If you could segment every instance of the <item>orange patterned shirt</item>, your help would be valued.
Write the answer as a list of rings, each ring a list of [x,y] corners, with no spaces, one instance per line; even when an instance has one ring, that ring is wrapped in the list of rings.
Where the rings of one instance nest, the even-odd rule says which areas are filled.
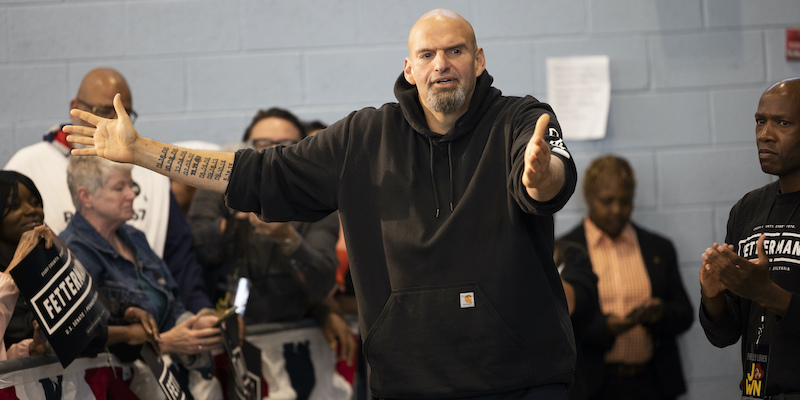
[[[619,237],[614,240],[594,224],[589,218],[585,218],[584,226],[588,250],[593,269],[598,279],[598,293],[601,311],[606,315],[611,314],[624,317],[634,308],[651,297],[651,284],[634,228],[630,223],[625,226]],[[650,334],[642,325],[638,325],[616,337],[615,344],[605,357],[607,363],[641,364],[649,361],[652,356],[653,344]]]

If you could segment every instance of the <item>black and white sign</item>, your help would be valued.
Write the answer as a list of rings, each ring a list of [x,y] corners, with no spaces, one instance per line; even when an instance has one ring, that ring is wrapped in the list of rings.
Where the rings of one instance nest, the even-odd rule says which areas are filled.
[[[247,341],[239,341],[238,315],[231,309],[222,316],[218,324],[228,358],[228,398],[240,400],[258,400],[262,399],[261,386],[261,350]]]
[[[156,351],[150,343],[144,343],[141,352],[142,359],[149,368],[158,382],[160,387],[168,400],[187,400],[187,396],[175,375],[170,368],[164,361],[164,360]]]
[[[62,365],[66,367],[78,356],[90,356],[104,349],[107,336],[107,321],[110,314],[101,300],[98,292],[94,290],[92,278],[80,263],[65,246],[54,243],[50,249],[45,249],[43,242],[35,248],[10,272],[22,295],[28,302],[35,316]]]

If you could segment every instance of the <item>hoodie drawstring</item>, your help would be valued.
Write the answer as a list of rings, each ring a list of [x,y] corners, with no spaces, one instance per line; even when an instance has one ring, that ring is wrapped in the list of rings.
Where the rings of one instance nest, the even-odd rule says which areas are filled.
[[[434,167],[434,153],[432,140],[429,136],[428,141],[429,141],[430,159],[430,170],[432,187],[435,205],[435,217],[438,218],[440,214],[440,207],[437,187],[436,185]],[[452,142],[448,142],[448,156],[449,178],[449,205],[451,213],[454,211],[453,201],[454,197],[453,169],[452,164]]]
[[[438,218],[440,212],[439,201],[435,179],[434,168],[434,156],[433,149],[432,140],[429,136],[428,141],[429,141],[430,159],[430,168],[431,180],[434,198],[435,206],[435,217]]]
[[[454,210],[453,202],[454,196],[453,170],[452,161],[452,157],[451,152],[452,142],[448,142],[448,155],[449,177],[450,182],[449,187],[449,197],[450,201],[449,204],[451,214]]]

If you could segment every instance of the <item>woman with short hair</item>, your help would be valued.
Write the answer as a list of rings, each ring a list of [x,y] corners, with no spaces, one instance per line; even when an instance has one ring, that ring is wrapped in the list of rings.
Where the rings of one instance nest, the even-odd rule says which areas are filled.
[[[112,162],[96,157],[71,157],[68,168],[68,185],[77,212],[60,236],[97,282],[98,289],[107,299],[112,312],[130,305],[137,305],[153,315],[161,332],[159,346],[162,353],[189,355],[206,354],[210,350],[223,347],[218,328],[212,326],[218,319],[215,313],[200,313],[193,315],[185,309],[178,296],[178,288],[166,264],[149,247],[144,233],[125,223],[133,217],[133,199],[138,195],[138,187],[131,177],[131,166]],[[192,366],[200,358],[193,358],[187,366]]]

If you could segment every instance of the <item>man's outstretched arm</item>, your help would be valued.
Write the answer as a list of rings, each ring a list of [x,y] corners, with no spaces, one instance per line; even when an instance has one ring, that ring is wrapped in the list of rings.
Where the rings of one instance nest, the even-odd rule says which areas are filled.
[[[222,193],[226,191],[229,182],[234,160],[234,153],[187,149],[162,143],[140,136],[134,128],[122,104],[120,96],[118,93],[114,98],[114,106],[118,114],[118,119],[106,119],[82,110],[72,109],[71,114],[95,126],[91,127],[68,125],[63,130],[70,135],[66,138],[70,142],[85,145],[90,147],[71,150],[72,154],[78,156],[98,156],[117,162],[132,163],[154,171],[173,179],[201,189]]]

